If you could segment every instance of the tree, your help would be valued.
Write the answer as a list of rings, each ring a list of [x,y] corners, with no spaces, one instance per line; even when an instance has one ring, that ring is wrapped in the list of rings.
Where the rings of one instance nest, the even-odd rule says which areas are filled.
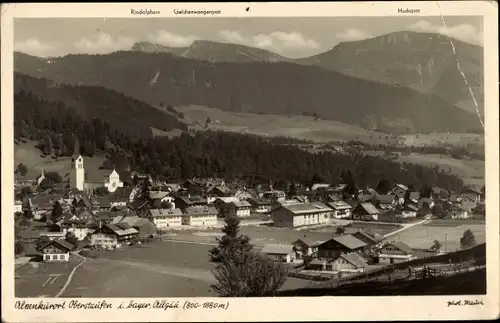
[[[292,197],[296,195],[297,193],[296,187],[294,181],[292,181],[289,186],[288,191],[287,193],[288,197]]]
[[[251,251],[241,255],[241,261],[234,261],[229,258],[223,258],[222,262],[218,263],[213,273],[217,283],[211,286],[221,297],[267,297],[276,296],[279,290],[287,278],[287,271],[283,264],[272,260],[261,254]]]
[[[78,239],[74,233],[75,232],[67,232],[65,238],[67,242],[76,247],[78,244]]]
[[[375,190],[379,194],[387,194],[391,189],[391,187],[389,181],[385,179],[381,179],[383,180],[380,180]]]
[[[442,204],[438,203],[433,206],[431,210],[432,214],[440,218],[444,218],[446,216],[446,212]]]
[[[473,232],[469,229],[465,231],[461,239],[460,240],[460,245],[462,249],[466,249],[472,247],[476,245],[476,241]]]
[[[434,240],[432,246],[431,244],[430,250],[432,250],[438,252],[442,247],[442,245],[440,241],[436,240]]]
[[[137,175],[134,175],[132,180],[132,184],[135,186],[137,186],[139,183],[139,179]]]
[[[19,241],[15,241],[15,247],[14,245],[15,253],[16,256],[22,253],[23,251],[24,253],[24,245]]]
[[[346,230],[345,227],[341,226],[340,226],[336,228],[336,234],[342,235],[344,234]]]
[[[19,174],[19,175],[23,177],[27,174],[28,170],[26,166],[22,163],[19,163],[16,169],[16,170]]]
[[[222,231],[225,235],[217,239],[218,245],[210,250],[210,261],[214,263],[219,263],[223,261],[239,261],[243,255],[249,252],[253,249],[253,245],[250,244],[250,238],[247,236],[239,235],[240,225],[240,221],[238,217],[234,215],[227,215],[225,219],[225,224]]]
[[[432,194],[432,189],[429,185],[425,184],[422,188],[420,192],[420,197],[423,198],[430,198]]]
[[[59,220],[63,213],[63,210],[61,205],[58,200],[54,204],[51,214],[51,221],[56,222]]]

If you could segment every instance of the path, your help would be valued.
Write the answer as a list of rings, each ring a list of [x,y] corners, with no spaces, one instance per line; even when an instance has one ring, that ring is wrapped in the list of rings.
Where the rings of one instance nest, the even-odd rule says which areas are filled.
[[[71,282],[77,269],[81,266],[86,262],[86,258],[82,256],[75,252],[74,255],[81,258],[82,260],[80,263],[73,268],[66,282],[62,288],[56,295],[55,297],[60,297],[65,291]]]
[[[387,238],[391,236],[399,233],[403,231],[418,225],[420,225],[424,223],[429,220],[431,216],[427,216],[422,220],[417,222],[401,224],[403,227],[400,229],[390,232],[385,235],[384,234],[384,238]]]

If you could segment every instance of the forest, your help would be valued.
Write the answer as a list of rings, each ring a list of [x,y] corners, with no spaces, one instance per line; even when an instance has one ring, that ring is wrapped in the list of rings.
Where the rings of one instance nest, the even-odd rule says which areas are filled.
[[[45,155],[69,156],[73,154],[76,141],[83,156],[92,156],[96,154],[106,155],[109,160],[107,164],[121,170],[131,170],[147,172],[159,179],[176,180],[197,177],[222,177],[230,179],[245,179],[257,176],[274,181],[292,181],[305,183],[315,176],[329,183],[338,183],[342,181],[342,176],[346,171],[350,171],[358,187],[375,186],[383,179],[412,186],[416,189],[421,189],[424,185],[437,186],[456,191],[461,190],[463,186],[462,180],[455,175],[433,168],[413,164],[399,163],[373,156],[365,156],[357,153],[343,154],[330,152],[312,153],[299,148],[295,145],[283,145],[283,139],[278,138],[275,143],[272,139],[227,132],[201,131],[193,133],[184,133],[178,137],[170,139],[166,137],[142,138],[132,136],[115,128],[109,120],[98,118],[85,118],[61,101],[45,101],[30,93],[20,92],[15,95],[15,117],[14,128],[16,141],[20,141],[24,138],[39,141],[39,146]],[[124,119],[120,122],[134,122],[129,119]]]

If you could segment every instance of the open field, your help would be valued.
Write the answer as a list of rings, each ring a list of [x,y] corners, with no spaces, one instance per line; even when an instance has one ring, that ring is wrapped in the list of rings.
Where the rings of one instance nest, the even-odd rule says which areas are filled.
[[[78,269],[71,283],[62,297],[202,297],[218,296],[209,286],[216,282],[211,272],[213,265],[209,261],[209,250],[211,246],[201,244],[160,241],[156,241],[146,245],[126,248],[120,251],[94,252],[91,253],[97,255],[96,259],[90,258]],[[289,278],[282,289],[301,288],[306,287],[309,282],[299,279]]]
[[[460,239],[465,231],[469,229],[474,233],[477,244],[484,243],[485,241],[485,225],[481,224],[461,223],[460,220],[453,220],[459,223],[456,225],[450,222],[445,228],[443,225],[437,226],[431,220],[427,226],[427,224],[415,226],[401,232],[394,236],[392,236],[387,240],[398,240],[398,239],[413,248],[428,248],[432,245],[434,240],[440,241],[443,245],[442,250],[450,252],[453,251],[460,250]]]
[[[435,133],[431,134],[415,134],[401,135],[400,137],[402,140],[404,145],[411,146],[445,146],[443,145],[459,146],[471,144],[472,145],[477,145],[478,147],[482,147],[482,151],[484,151],[484,136],[480,134],[464,133]]]
[[[63,287],[71,271],[81,260],[78,258],[73,258],[67,263],[48,263],[30,262],[23,266],[15,270],[15,297],[54,297]]]
[[[203,129],[205,122],[209,117],[213,122],[218,121],[220,123],[213,123],[209,125],[208,129],[213,129],[254,134],[266,136],[283,136],[315,141],[318,142],[352,140],[359,140],[371,143],[387,143],[386,134],[371,131],[358,127],[331,120],[315,120],[311,117],[293,115],[289,116],[279,115],[257,114],[230,112],[208,107],[190,105],[186,106],[176,107],[176,110],[183,113],[188,123],[199,123],[195,128]]]
[[[412,153],[406,156],[400,154],[396,161],[416,164],[429,167],[433,167],[437,166],[444,171],[448,172],[449,171],[462,179],[466,185],[474,185],[483,186],[485,182],[485,162],[481,160],[471,159],[456,159],[446,155],[436,154],[430,154]],[[385,153],[384,151],[363,151],[364,154],[384,157]]]
[[[24,178],[26,179],[33,180],[39,175],[42,169],[46,172],[58,172],[63,178],[69,174],[71,167],[71,157],[61,157],[56,160],[49,157],[42,157],[42,152],[34,146],[38,143],[34,141],[27,141],[26,143],[16,144],[14,147],[14,165],[18,165],[20,162],[27,166],[28,172]],[[96,170],[101,167],[105,158],[100,156],[96,156],[92,157],[86,157],[84,163],[85,165],[85,169],[89,171]]]

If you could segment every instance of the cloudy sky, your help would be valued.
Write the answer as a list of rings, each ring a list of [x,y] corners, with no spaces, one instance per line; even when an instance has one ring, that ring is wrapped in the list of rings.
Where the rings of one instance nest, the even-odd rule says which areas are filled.
[[[189,46],[193,40],[208,40],[243,44],[273,51],[284,56],[293,58],[310,56],[329,49],[343,41],[351,41],[369,38],[395,31],[409,30],[441,33],[469,43],[482,45],[483,41],[482,17],[445,17],[446,27],[442,22],[440,17],[351,17],[291,18],[149,18],[145,19],[117,18],[110,19],[100,18],[16,18],[14,28],[14,50],[41,57],[65,55],[71,53],[107,53],[118,50],[127,50],[137,41],[146,41],[174,47]]]

